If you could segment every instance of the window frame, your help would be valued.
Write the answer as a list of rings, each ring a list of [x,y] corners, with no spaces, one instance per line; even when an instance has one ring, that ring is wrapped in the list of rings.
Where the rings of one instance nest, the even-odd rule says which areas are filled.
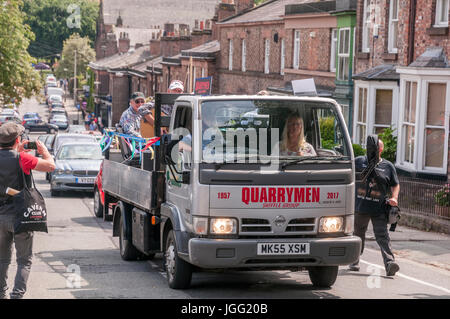
[[[285,74],[284,70],[285,66],[285,57],[286,53],[285,40],[284,38],[281,38],[281,53],[280,70],[280,75],[284,75]]]
[[[434,27],[449,27],[448,10],[449,12],[450,4],[450,0],[436,0],[436,7],[434,20],[435,22]],[[440,20],[442,13],[443,5],[446,5],[447,13],[446,18],[448,19],[445,21],[441,21],[441,18]]]
[[[340,28],[338,34],[339,32],[338,40],[337,45],[338,43],[337,54],[337,79],[340,81],[349,81],[350,79],[350,62],[351,40],[351,29],[350,27],[346,27],[344,28]],[[340,53],[341,45],[341,32],[347,32],[348,30],[348,44],[347,53]],[[341,62],[341,58],[343,59],[347,59],[348,63],[347,68],[348,66],[348,78],[346,79],[342,78],[341,65],[340,60]]]
[[[294,38],[293,57],[293,69],[297,69],[298,71],[300,64],[300,54],[301,40],[300,42],[301,35],[300,30],[294,30]]]
[[[395,20],[393,17],[393,6],[394,0],[390,0],[389,9],[388,38],[388,52],[391,53],[398,53],[398,41],[394,46],[393,39],[395,33],[396,33],[394,29],[393,30],[393,26],[396,22],[397,33],[398,33],[399,19],[398,20],[399,10],[399,0],[395,0],[397,5],[397,11],[396,9],[397,16]],[[397,42],[398,38],[397,36]]]
[[[233,70],[233,39],[229,39],[229,47],[228,64],[228,70],[231,71]]]
[[[264,57],[265,55],[264,62],[264,74],[269,74],[270,72],[270,39],[268,38],[266,38],[264,43]]]
[[[338,32],[338,28],[333,28],[331,31],[331,39],[330,58],[330,72],[336,72],[337,48]]]
[[[242,54],[241,61],[241,70],[242,72],[246,72],[246,51],[247,53],[246,46],[246,42],[245,37],[243,40],[242,38],[241,49],[241,56]]]
[[[369,9],[370,5],[369,4],[370,0],[365,0],[363,1],[362,32],[362,46],[361,51],[364,53],[369,53],[370,51],[370,43],[369,39],[370,31],[370,22],[371,24],[370,17],[370,13]]]
[[[375,127],[381,127],[382,125],[375,125],[376,113],[376,90],[392,90],[392,103],[391,124],[393,128],[397,128],[398,118],[398,108],[394,107],[399,98],[399,86],[397,82],[390,81],[382,82],[375,82],[359,80],[355,80],[354,88],[354,101],[353,116],[354,120],[352,125],[353,127],[353,142],[359,144],[358,125],[362,123],[358,121],[359,102],[360,98],[359,93],[360,88],[367,88],[367,99],[366,122],[366,129],[365,133],[366,137],[371,134],[375,134]],[[392,133],[396,136],[398,135],[397,130]]]

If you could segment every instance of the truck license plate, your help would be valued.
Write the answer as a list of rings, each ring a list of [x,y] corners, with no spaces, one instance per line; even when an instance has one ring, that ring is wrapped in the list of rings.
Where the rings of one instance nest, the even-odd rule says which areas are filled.
[[[308,255],[310,252],[310,248],[309,243],[257,243],[257,255]]]
[[[76,183],[83,184],[94,184],[95,180],[95,178],[76,178]]]

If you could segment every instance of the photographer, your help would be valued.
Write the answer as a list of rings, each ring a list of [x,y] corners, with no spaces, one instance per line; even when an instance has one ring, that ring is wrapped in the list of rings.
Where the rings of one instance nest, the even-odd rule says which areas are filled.
[[[25,150],[24,146],[30,142],[26,140],[22,140],[22,135],[24,131],[24,127],[12,122],[8,122],[0,127],[0,299],[6,298],[8,268],[11,262],[12,248],[12,244],[15,244],[17,260],[17,272],[14,287],[10,295],[11,299],[18,299],[22,298],[26,291],[26,286],[31,267],[32,259],[33,232],[14,233],[14,226],[15,212],[12,203],[12,196],[6,194],[6,189],[8,188],[20,191],[24,188],[24,184],[22,174],[22,169],[25,174],[26,184],[31,185],[31,170],[35,170],[45,172],[52,172],[55,168],[54,160],[42,142],[36,140],[37,152],[42,155],[41,159],[26,153],[32,150]]]
[[[369,221],[372,221],[373,229],[377,243],[380,247],[386,271],[386,276],[394,276],[399,269],[399,267],[395,260],[391,247],[389,235],[387,227],[388,223],[388,211],[391,206],[398,206],[398,197],[400,189],[399,180],[394,166],[390,161],[380,158],[384,148],[383,142],[375,135],[370,135],[367,139],[367,156],[360,156],[355,159],[356,177],[357,175],[356,188],[355,213],[355,235],[361,237],[362,243],[361,255],[364,249],[365,235]],[[349,266],[351,271],[359,271],[359,261]]]

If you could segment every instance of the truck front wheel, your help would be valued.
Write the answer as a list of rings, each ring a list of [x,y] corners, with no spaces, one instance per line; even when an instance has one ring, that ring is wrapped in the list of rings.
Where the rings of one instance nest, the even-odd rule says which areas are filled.
[[[169,287],[173,289],[185,289],[189,287],[191,282],[192,274],[192,266],[178,256],[177,248],[174,231],[170,230],[166,241],[165,258],[165,265],[168,281]]]
[[[314,286],[319,287],[331,287],[335,282],[337,278],[338,272],[338,266],[318,266],[316,267],[312,267],[308,270],[310,279]]]
[[[139,254],[140,254],[138,250],[134,247],[130,241],[126,239],[124,226],[123,223],[123,219],[124,217],[123,212],[120,216],[120,221],[119,225],[120,229],[119,235],[120,253],[122,259],[128,261],[138,260]]]

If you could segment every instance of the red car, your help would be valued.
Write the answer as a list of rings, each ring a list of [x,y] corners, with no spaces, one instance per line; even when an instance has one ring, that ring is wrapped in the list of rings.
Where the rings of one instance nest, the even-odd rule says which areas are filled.
[[[98,174],[96,177],[94,185],[94,212],[95,216],[100,218],[103,217],[103,208],[105,200],[105,195],[102,188],[102,179],[103,161],[102,163]]]
[[[103,209],[105,201],[105,195],[103,191],[102,185],[102,181],[103,161],[102,163],[98,174],[96,177],[94,184],[94,213],[96,217],[102,218],[103,216]],[[110,209],[114,207],[117,203],[110,203],[109,206]]]

